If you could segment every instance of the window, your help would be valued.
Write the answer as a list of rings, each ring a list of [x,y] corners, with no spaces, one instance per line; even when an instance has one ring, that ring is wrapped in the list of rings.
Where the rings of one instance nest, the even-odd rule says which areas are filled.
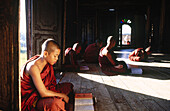
[[[122,45],[130,45],[131,41],[131,27],[127,24],[123,24],[122,27]]]
[[[121,27],[119,29],[119,46],[125,45],[123,46],[131,45],[131,34],[132,30],[131,32],[132,29],[130,25],[131,24],[131,20],[128,19],[125,19],[121,20],[120,24],[121,22]]]
[[[25,4],[25,0],[20,0],[20,22],[19,20],[20,24],[20,33],[19,31],[20,35],[20,65],[19,63],[20,69],[25,62],[26,62],[27,58],[27,51],[26,36],[26,13]]]

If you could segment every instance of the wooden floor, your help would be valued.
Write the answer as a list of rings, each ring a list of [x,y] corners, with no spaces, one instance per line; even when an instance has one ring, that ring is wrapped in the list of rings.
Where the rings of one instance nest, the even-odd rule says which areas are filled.
[[[77,93],[85,93],[92,92],[94,97],[96,98],[95,105],[95,111],[170,111],[170,56],[159,53],[154,53],[149,57],[149,61],[147,62],[132,62],[127,59],[128,52],[117,51],[118,59],[119,60],[123,60],[128,64],[130,68],[135,67],[139,67],[143,69],[143,73],[142,75],[136,74],[131,74],[112,76],[107,76],[103,73],[102,73],[98,64],[84,64],[82,65],[87,65],[90,69],[89,71],[79,72],[66,72],[64,77],[61,82],[70,82],[74,84],[74,91]]]

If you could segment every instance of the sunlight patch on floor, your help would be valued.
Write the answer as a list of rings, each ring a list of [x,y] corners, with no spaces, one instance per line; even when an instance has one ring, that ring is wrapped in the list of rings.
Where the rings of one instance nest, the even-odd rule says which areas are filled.
[[[151,78],[138,77],[126,76],[121,75],[115,76],[107,76],[97,75],[81,73],[78,73],[78,75],[86,79],[88,79],[92,81],[97,82],[101,84],[103,84],[117,88],[123,89],[124,90],[133,92],[143,94],[149,96],[155,97],[167,100],[170,100],[170,92],[169,94],[170,88],[170,80],[159,80]]]
[[[114,53],[118,54],[117,60],[120,61],[124,61],[128,64],[133,65],[144,66],[159,67],[170,68],[170,55],[165,54],[161,53],[152,53],[151,56],[150,55],[147,61],[148,62],[140,62],[130,61],[128,58],[128,56],[131,52],[125,50],[123,51],[114,51]]]
[[[170,68],[170,61],[169,61],[155,62],[151,60],[148,62],[140,62],[130,61],[129,59],[121,58],[117,58],[118,61],[124,61],[128,64],[132,65],[145,66],[158,67]]]
[[[114,51],[114,53],[125,54],[130,54],[132,52],[124,51]]]

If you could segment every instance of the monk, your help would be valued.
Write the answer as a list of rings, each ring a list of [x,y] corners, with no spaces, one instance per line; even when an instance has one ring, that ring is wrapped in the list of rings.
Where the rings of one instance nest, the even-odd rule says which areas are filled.
[[[125,62],[123,61],[117,61],[116,58],[117,58],[115,54],[113,49],[114,49],[116,42],[113,37],[114,36],[109,36],[107,39],[107,45],[105,47],[101,48],[100,52],[99,53],[99,64],[101,68],[102,72],[109,76],[117,75],[120,74],[125,73],[129,73],[129,69],[128,71],[127,66]]]
[[[145,61],[149,58],[148,57],[151,53],[151,48],[149,45],[149,47],[145,49],[143,48],[138,48],[134,50],[134,51],[129,54],[129,60],[134,61]]]
[[[72,48],[70,47],[65,50],[65,57],[64,70],[69,71],[79,71],[80,67],[80,66],[77,61],[78,61],[78,59],[77,55],[80,53],[81,49],[81,45],[79,43],[75,43]]]
[[[56,84],[56,79],[54,75],[53,65],[57,62],[59,54],[60,54],[60,48],[57,42],[52,39],[47,39],[43,44],[42,46],[42,50],[41,55],[37,55],[29,59],[20,71],[21,81],[21,110],[24,111],[36,111],[34,110],[43,111],[66,111],[66,107],[65,106],[69,101],[69,95],[73,90],[73,85],[70,83],[66,83]]]
[[[98,63],[98,59],[100,48],[101,48],[103,43],[102,42],[100,39],[97,39],[95,43],[88,45],[86,49],[84,54],[84,58],[85,62],[90,63]]]

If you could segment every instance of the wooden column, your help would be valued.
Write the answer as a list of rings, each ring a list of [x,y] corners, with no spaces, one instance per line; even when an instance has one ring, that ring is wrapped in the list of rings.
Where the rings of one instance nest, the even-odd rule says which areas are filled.
[[[62,48],[63,52],[63,58],[62,62],[64,65],[65,61],[65,45],[66,31],[66,14],[67,10],[66,12],[67,7],[66,9],[67,4],[67,0],[64,0],[64,24],[63,28],[64,26],[63,33],[63,50]]]
[[[161,7],[160,18],[160,22],[159,35],[159,50],[162,51],[163,45],[163,36],[165,21],[165,0],[162,0]]]
[[[148,7],[147,10],[147,18],[146,25],[145,29],[146,27],[146,32],[145,45],[148,46],[149,44],[150,30],[151,32],[150,28],[151,30],[150,23],[150,7]]]
[[[33,6],[32,2],[34,1],[32,0],[25,0],[26,2],[25,1],[26,5],[26,28],[27,26],[26,30],[27,36],[26,34],[27,46],[27,57],[28,59],[32,57],[33,55],[32,54],[32,49],[33,51],[32,47],[31,43],[32,45],[32,7],[33,9],[32,5]]]
[[[19,0],[1,0],[0,3],[0,43],[1,47],[0,56],[0,80],[0,109],[4,111],[18,111],[19,109],[19,38],[18,33],[19,13]]]

